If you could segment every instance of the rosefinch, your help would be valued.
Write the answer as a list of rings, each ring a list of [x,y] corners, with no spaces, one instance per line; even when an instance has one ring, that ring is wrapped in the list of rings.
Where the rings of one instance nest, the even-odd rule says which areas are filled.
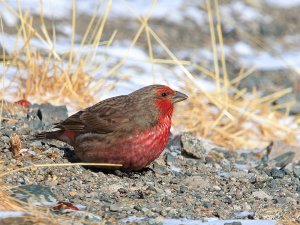
[[[139,170],[147,166],[161,154],[167,144],[170,133],[171,121],[174,107],[174,103],[187,99],[186,95],[180,92],[173,90],[167,86],[161,85],[150,85],[135,91],[129,94],[110,98],[100,102],[77,113],[54,126],[60,130],[49,132],[44,132],[36,135],[36,139],[56,139],[65,142],[74,147],[75,153],[82,162],[98,163],[109,163],[122,164],[122,169],[133,171]]]

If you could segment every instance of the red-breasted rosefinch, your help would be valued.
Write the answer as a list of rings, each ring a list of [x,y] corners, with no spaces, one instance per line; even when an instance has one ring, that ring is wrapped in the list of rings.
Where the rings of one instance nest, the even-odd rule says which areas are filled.
[[[49,132],[43,132],[35,137],[39,139],[56,139],[65,142],[74,147],[75,153],[82,162],[101,163],[107,163],[122,164],[122,169],[131,170],[139,170],[147,166],[161,154],[167,144],[170,133],[171,121],[174,107],[174,103],[187,99],[186,95],[180,92],[173,90],[167,86],[161,85],[151,85],[125,95],[109,98],[83,110],[69,117],[55,126],[60,130]]]

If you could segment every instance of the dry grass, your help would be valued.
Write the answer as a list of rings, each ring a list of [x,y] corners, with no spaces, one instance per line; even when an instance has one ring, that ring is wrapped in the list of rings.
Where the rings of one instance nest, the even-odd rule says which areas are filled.
[[[24,209],[16,200],[9,196],[9,195],[4,189],[5,185],[1,184],[0,199],[1,202],[0,207],[0,211],[19,211],[24,212]]]
[[[214,92],[213,99],[208,98],[206,95],[194,89],[191,84],[190,91],[190,99],[186,108],[178,109],[177,115],[179,114],[176,124],[180,126],[180,121],[184,121],[190,131],[199,136],[208,138],[217,144],[231,149],[262,148],[266,146],[273,140],[281,140],[290,144],[297,144],[296,137],[299,132],[296,119],[290,117],[286,114],[274,108],[281,108],[281,106],[272,106],[278,96],[281,96],[291,91],[290,89],[283,90],[276,93],[276,98],[272,95],[263,98],[254,95],[250,98],[244,95],[240,92],[235,93],[228,96],[226,102],[224,100],[224,94]]]

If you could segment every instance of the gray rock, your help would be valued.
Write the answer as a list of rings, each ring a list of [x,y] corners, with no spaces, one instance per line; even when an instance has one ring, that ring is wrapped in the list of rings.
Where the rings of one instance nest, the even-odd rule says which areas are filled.
[[[194,188],[204,189],[208,188],[210,185],[208,180],[206,180],[200,176],[192,176],[185,178],[183,181],[183,183],[189,188],[191,188],[196,189]]]
[[[82,224],[101,224],[101,217],[98,216],[98,215],[85,211],[67,211],[66,213],[70,214],[75,220],[82,220],[85,222]]]
[[[1,142],[6,143],[10,143],[10,138],[7,136],[2,136],[1,138]]]
[[[280,197],[276,198],[278,204],[287,204],[287,198],[285,197]]]
[[[252,217],[252,219],[255,215],[255,212],[250,212],[242,211],[244,212],[240,212],[234,213],[235,218],[239,219]]]
[[[266,199],[271,200],[273,197],[264,192],[265,191],[260,190],[258,191],[256,191],[252,193],[252,196],[258,199],[263,199],[261,200]]]
[[[155,173],[160,174],[168,174],[169,172],[168,168],[164,165],[159,163],[160,162],[156,161],[152,164],[152,168]]]
[[[29,202],[33,204],[38,204],[36,205],[42,204],[46,202],[53,202],[53,203],[57,202],[56,196],[54,194],[50,189],[51,188],[39,185],[25,185],[14,188],[12,190],[13,193],[12,196],[20,200],[25,202]]]
[[[41,141],[33,141],[29,144],[34,148],[42,148],[43,145],[42,145]]]
[[[295,165],[293,170],[296,177],[300,178],[300,165]]]
[[[68,114],[66,106],[54,106],[50,104],[34,104],[30,106],[29,118],[30,117],[31,119],[29,125],[31,128],[36,129],[40,129],[45,126],[46,127],[53,124],[54,123],[59,122],[67,118]]]
[[[251,176],[249,179],[249,181],[251,184],[255,184],[257,181],[255,176]]]
[[[232,222],[228,223],[224,223],[224,225],[242,225],[242,223],[240,222]]]
[[[285,174],[286,173],[282,170],[276,168],[272,168],[270,173],[273,178],[283,178]]]
[[[235,172],[230,172],[230,177],[235,178],[243,178],[251,176],[247,173],[243,171],[233,171]]]
[[[166,161],[169,165],[170,164],[174,163],[175,159],[176,159],[175,156],[171,155],[173,154],[168,153],[166,156]]]
[[[214,185],[213,188],[213,190],[217,191],[221,191],[222,190],[221,187],[220,187],[216,185]]]
[[[277,184],[276,180],[273,179],[268,182],[268,187],[271,188],[276,188]]]
[[[289,163],[294,162],[296,162],[300,160],[300,148],[297,146],[292,146],[285,143],[281,141],[278,141],[271,143],[269,147],[268,148],[270,152],[269,155],[269,159],[274,162],[275,162],[276,166],[283,167]]]
[[[215,150],[222,149],[208,142],[210,141],[204,139],[200,139],[193,136],[189,133],[183,133],[181,137],[182,148],[183,152],[184,153],[191,157],[198,159],[200,159],[204,162],[205,161],[205,157],[207,153],[213,150]]]
[[[294,164],[290,163],[286,165],[283,170],[285,171],[285,173],[289,174],[293,173],[293,165]]]
[[[117,205],[111,205],[110,207],[110,211],[115,212],[121,212],[122,210],[122,208]]]
[[[8,149],[4,149],[3,152],[6,153],[10,152],[10,150]]]
[[[286,166],[288,164],[292,162],[295,156],[295,152],[291,151],[287,152],[286,152],[278,156],[273,159],[276,163],[275,166],[277,167],[281,167],[281,168]]]
[[[17,180],[18,183],[21,184],[25,184],[25,180],[24,177],[19,177]]]
[[[185,186],[180,186],[180,193],[184,193],[188,191],[188,188]]]
[[[138,211],[142,211],[142,207],[138,205],[135,205],[133,208]]]
[[[245,201],[242,205],[242,207],[244,211],[248,211],[251,210],[251,206],[246,202]]]

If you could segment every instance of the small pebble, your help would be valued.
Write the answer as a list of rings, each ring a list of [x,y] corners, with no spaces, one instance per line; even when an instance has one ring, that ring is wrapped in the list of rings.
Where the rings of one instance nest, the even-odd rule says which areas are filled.
[[[279,169],[274,168],[272,169],[271,170],[271,176],[274,178],[283,178],[285,174],[285,172],[284,171]]]
[[[296,177],[300,178],[300,165],[295,165],[294,168],[294,170],[293,170]]]

